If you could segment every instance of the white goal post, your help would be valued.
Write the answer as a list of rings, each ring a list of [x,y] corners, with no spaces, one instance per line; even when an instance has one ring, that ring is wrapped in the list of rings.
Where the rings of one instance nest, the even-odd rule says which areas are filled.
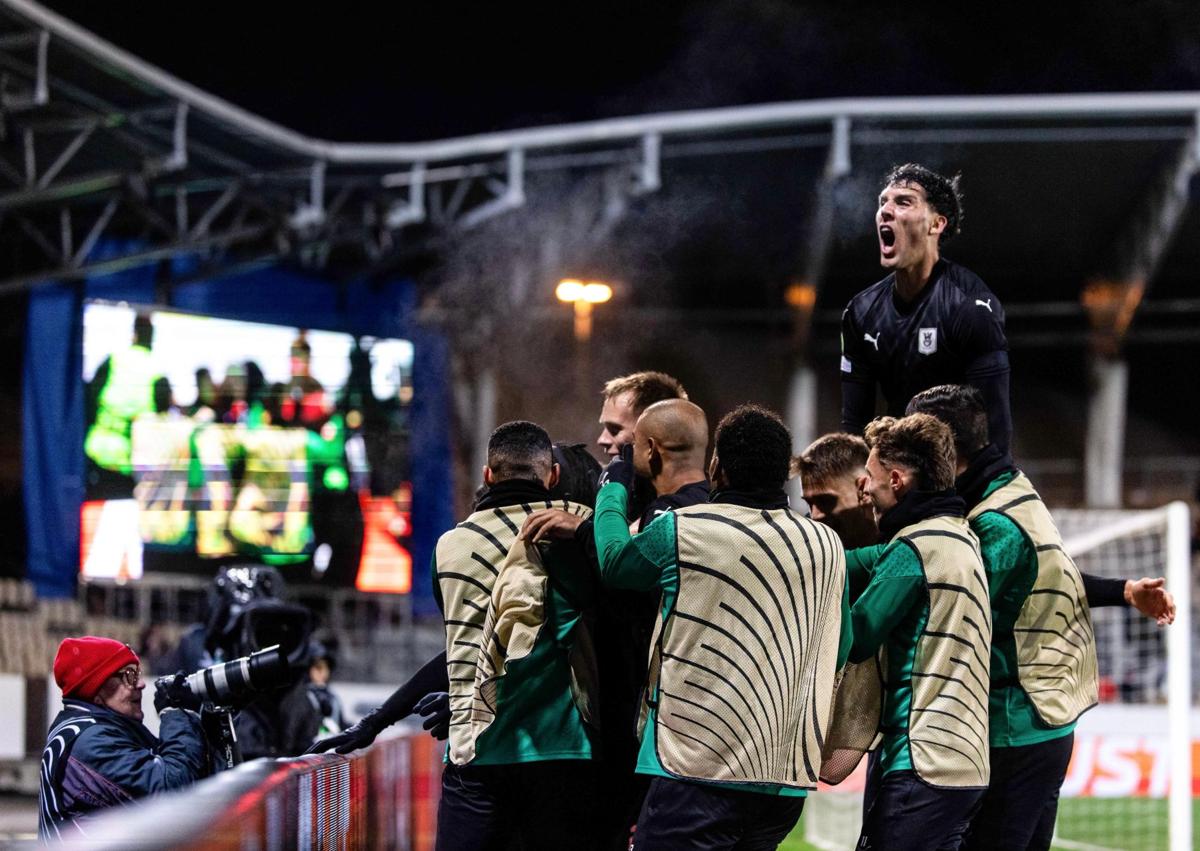
[[[1054,847],[1076,851],[1116,851],[1120,849],[1180,851],[1193,848],[1193,770],[1192,588],[1189,508],[1177,501],[1162,508],[1142,511],[1066,509],[1052,511],[1066,548],[1083,572],[1110,578],[1164,576],[1178,608],[1173,626],[1162,628],[1128,608],[1093,609],[1101,682],[1101,704],[1083,716],[1076,731],[1075,754],[1062,791]],[[804,812],[805,840],[824,851],[853,849],[860,828],[865,758],[856,773],[837,787],[825,788],[809,796]]]

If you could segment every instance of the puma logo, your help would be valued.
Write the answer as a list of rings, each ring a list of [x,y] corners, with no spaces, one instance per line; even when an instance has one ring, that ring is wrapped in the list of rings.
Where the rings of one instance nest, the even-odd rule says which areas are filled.
[[[984,300],[976,299],[975,302],[976,305],[985,307],[989,312],[989,313],[993,312],[990,302],[991,302],[991,298],[985,301]]]
[[[864,333],[864,341],[869,342],[872,344],[877,352],[879,351],[878,341],[879,337],[879,333],[878,331],[873,338],[870,334]]]

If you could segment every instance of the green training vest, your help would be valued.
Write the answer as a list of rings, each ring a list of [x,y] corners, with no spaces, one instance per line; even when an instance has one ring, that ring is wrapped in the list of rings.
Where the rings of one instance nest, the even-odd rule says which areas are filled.
[[[520,529],[533,508],[556,507],[586,518],[592,513],[584,506],[559,500],[551,504],[517,505],[475,512],[439,539],[436,549],[437,580],[443,599],[451,717],[449,741],[450,760],[461,766],[476,757],[476,741],[496,718],[496,706],[485,698],[494,695],[497,676],[503,674],[503,662],[517,657],[506,655],[503,637],[513,641],[513,635],[497,630],[494,591],[508,589],[508,593],[519,593],[533,610],[511,623],[520,639],[514,649],[524,655],[531,649],[544,620],[545,573],[538,558],[535,565],[529,557],[509,558]],[[506,600],[502,609],[510,610],[511,600]],[[509,581],[499,579],[502,568]]]
[[[705,504],[676,510],[679,591],[674,609],[660,628],[652,652],[649,694],[657,696],[655,743],[660,763],[668,773],[684,778],[731,783],[775,784],[795,788],[815,789],[832,702],[846,577],[844,552],[834,533],[788,509],[768,510],[737,506]]]
[[[1037,554],[1038,576],[1018,615],[1013,631],[1016,647],[1019,682],[1044,724],[1057,728],[1073,722],[1098,701],[1098,676],[1095,637],[1079,570],[1064,549],[1062,538],[1049,512],[1025,474],[1018,474],[1012,481],[993,492],[970,511],[971,520],[989,511],[1004,515],[1017,525],[1031,541]]]
[[[912,697],[908,734],[913,768],[923,781],[937,787],[987,787],[989,780],[988,697],[992,625],[988,586],[978,542],[966,519],[945,516],[926,519],[901,529],[894,538],[911,545],[922,563],[929,600],[929,616],[916,645],[912,676]]]

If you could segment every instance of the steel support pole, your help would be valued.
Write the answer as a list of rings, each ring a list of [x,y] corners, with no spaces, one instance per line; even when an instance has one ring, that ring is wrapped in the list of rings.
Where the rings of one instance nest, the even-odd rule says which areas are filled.
[[[1122,359],[1093,354],[1090,367],[1091,393],[1089,400],[1085,453],[1085,501],[1088,507],[1101,508],[1114,508],[1122,505],[1122,481],[1128,374],[1128,364]]]
[[[788,389],[785,417],[786,424],[791,432],[793,456],[798,454],[817,437],[817,379],[815,371],[811,366],[799,362],[793,370]],[[802,497],[801,479],[797,476],[788,482],[788,494],[793,506],[798,506]]]

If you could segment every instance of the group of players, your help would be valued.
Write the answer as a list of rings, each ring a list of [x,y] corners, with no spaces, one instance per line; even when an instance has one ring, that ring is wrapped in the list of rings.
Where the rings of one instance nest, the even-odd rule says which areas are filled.
[[[352,751],[415,710],[449,743],[438,818],[438,849],[535,848],[774,849],[795,826],[809,790],[845,778],[869,750],[861,849],[1048,848],[1078,716],[1097,701],[1097,669],[1089,606],[1130,604],[1165,625],[1175,609],[1161,579],[1107,580],[1079,574],[1034,486],[1010,461],[1007,356],[1000,303],[974,274],[940,257],[939,242],[958,229],[961,213],[957,182],[910,164],[887,175],[875,217],[886,278],[853,298],[843,320],[843,432],[822,437],[793,459],[789,432],[776,414],[745,404],[719,420],[708,455],[708,419],[672,377],[642,372],[607,383],[598,442],[611,460],[597,479],[582,448],[553,444],[543,428],[525,420],[504,424],[491,435],[482,489],[470,516],[439,539],[432,570],[446,626],[446,649],[357,725],[313,748]],[[798,472],[807,506],[789,504],[784,485]],[[876,384],[893,416],[873,418]]]

